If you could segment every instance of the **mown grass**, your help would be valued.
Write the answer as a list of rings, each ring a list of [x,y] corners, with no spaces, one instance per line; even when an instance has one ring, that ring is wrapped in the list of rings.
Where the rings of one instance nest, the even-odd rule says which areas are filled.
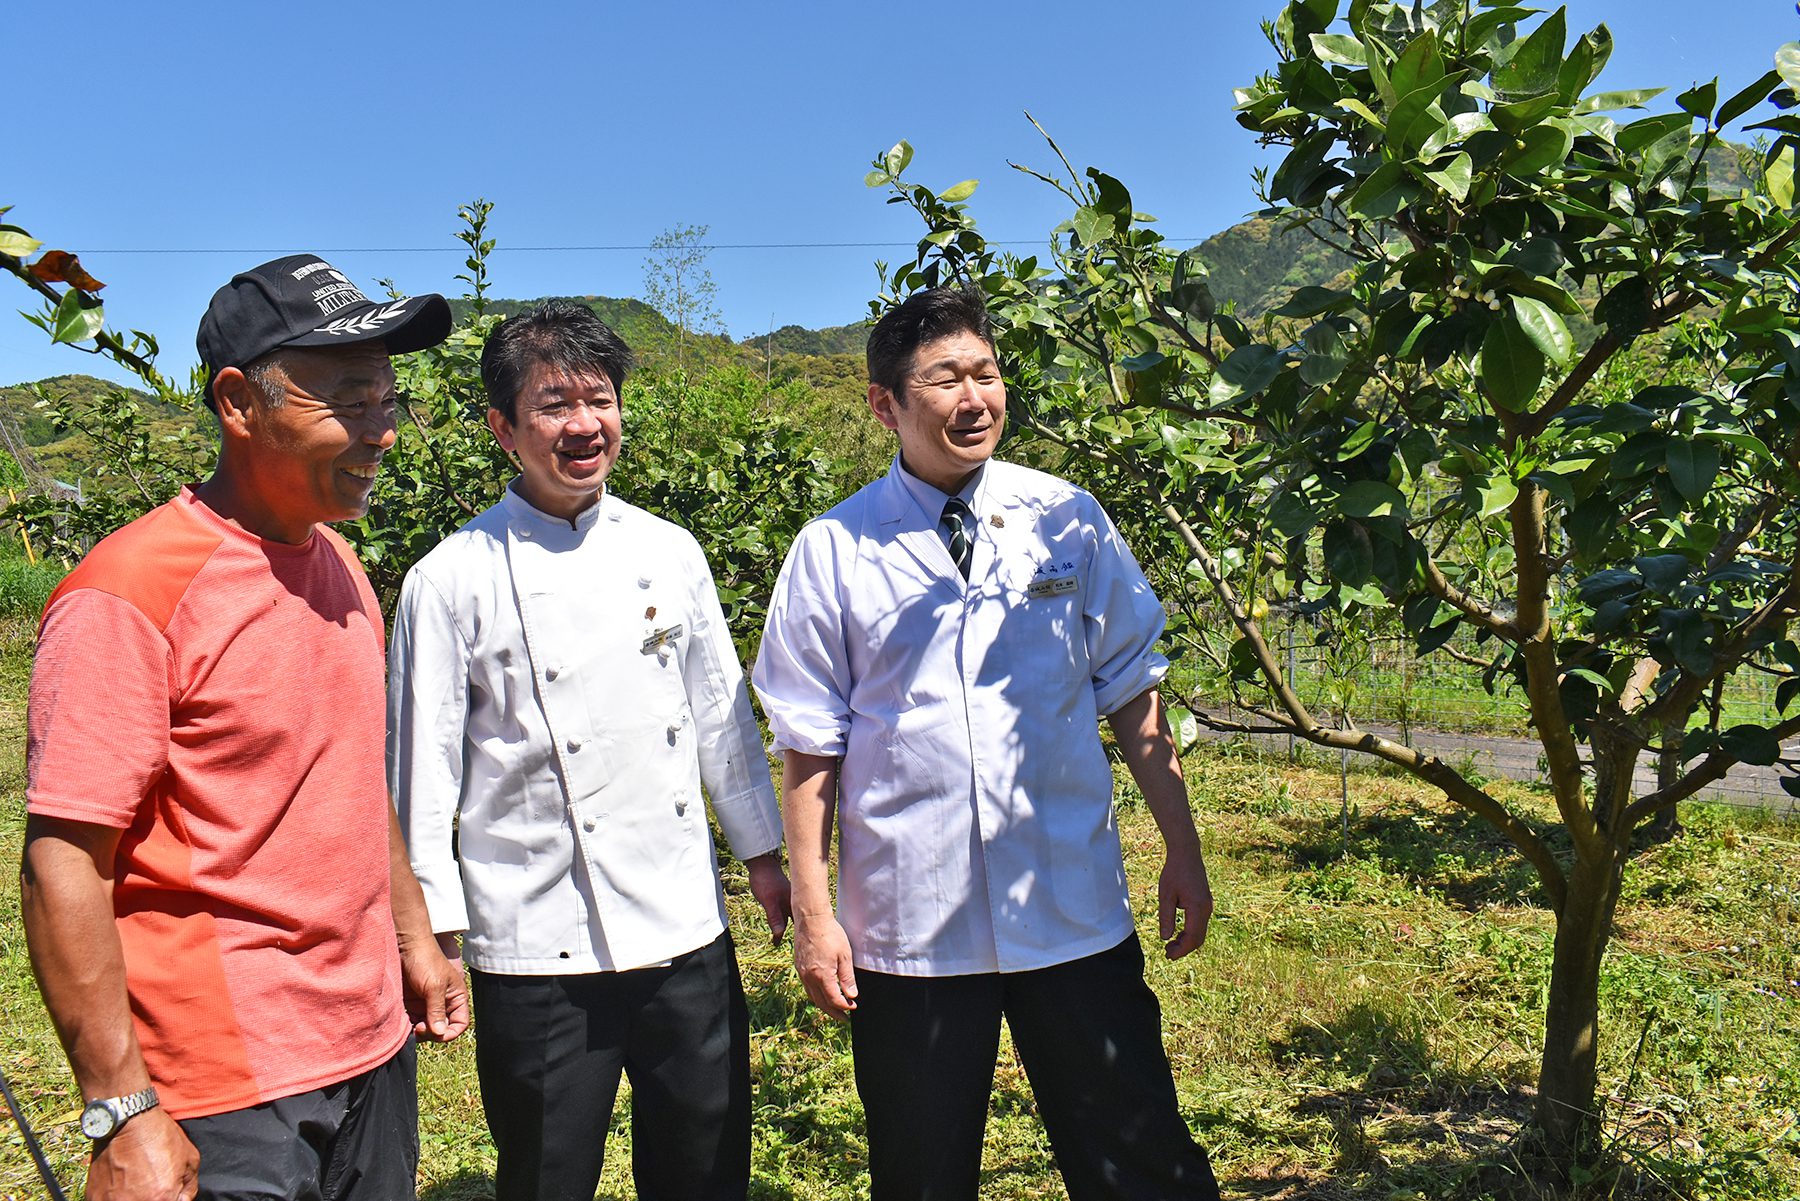
[[[1539,1052],[1552,925],[1529,872],[1493,833],[1404,779],[1361,772],[1350,777],[1355,814],[1343,839],[1336,774],[1204,748],[1188,765],[1220,907],[1206,949],[1195,957],[1151,964],[1184,1113],[1214,1156],[1227,1196],[1319,1201],[1577,1197],[1800,1198],[1800,828],[1720,809],[1691,809],[1684,838],[1646,851],[1633,865],[1603,983],[1602,1071],[1605,1135],[1621,1169],[1572,1189],[1521,1150]],[[756,1115],[752,1196],[797,1201],[867,1195],[866,1151],[845,1031],[802,1004],[783,950],[769,949],[736,873],[727,878],[752,1010]],[[86,1144],[74,1127],[76,1097],[32,984],[19,928],[16,864],[22,827],[22,724],[30,624],[16,619],[0,627],[0,1058],[66,1181],[79,1178]],[[492,1153],[481,1116],[468,1042],[421,1054],[422,1196],[447,1201],[491,1196]],[[1022,1073],[1004,1048],[990,1115],[982,1197],[1002,1200],[1064,1197]],[[1148,816],[1126,789],[1120,820],[1145,944],[1153,948],[1159,842]],[[0,1199],[41,1195],[16,1129],[0,1126]],[[626,1101],[612,1123],[602,1197],[631,1197]],[[1522,786],[1495,785],[1549,824],[1552,810]]]

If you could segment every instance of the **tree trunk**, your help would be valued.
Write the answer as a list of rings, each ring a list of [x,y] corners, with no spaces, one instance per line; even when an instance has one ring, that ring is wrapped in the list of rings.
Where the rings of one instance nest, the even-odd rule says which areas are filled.
[[[1565,904],[1558,917],[1549,991],[1545,1038],[1535,1119],[1547,1151],[1568,1163],[1587,1158],[1596,1145],[1598,1114],[1596,1106],[1599,973],[1622,883],[1623,855],[1613,851],[1592,862],[1578,860],[1571,871]]]
[[[1658,760],[1657,790],[1669,789],[1680,777],[1682,771],[1681,746],[1686,714],[1680,722],[1672,722],[1664,728]],[[1657,813],[1647,826],[1648,835],[1653,842],[1669,842],[1681,832],[1677,805],[1670,805]]]

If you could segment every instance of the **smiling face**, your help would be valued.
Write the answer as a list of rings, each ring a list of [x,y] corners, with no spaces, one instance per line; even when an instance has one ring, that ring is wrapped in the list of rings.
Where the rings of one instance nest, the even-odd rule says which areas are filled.
[[[354,519],[366,514],[382,457],[396,439],[395,374],[383,346],[378,341],[344,348],[283,349],[266,367],[252,372],[258,383],[232,367],[222,385],[230,394],[220,418],[227,423],[247,506],[242,524],[266,538],[297,544],[309,537],[315,524]]]
[[[611,380],[603,373],[569,373],[551,364],[540,363],[533,367],[516,399],[516,421],[490,407],[488,425],[503,448],[517,456],[522,474],[518,489],[525,500],[543,513],[569,520],[596,502],[620,450],[622,422],[618,399]]]
[[[878,384],[869,385],[869,405],[882,424],[898,435],[904,466],[921,480],[953,496],[994,453],[1005,424],[1005,390],[992,347],[974,332],[964,331],[920,344],[904,376],[900,396]]]

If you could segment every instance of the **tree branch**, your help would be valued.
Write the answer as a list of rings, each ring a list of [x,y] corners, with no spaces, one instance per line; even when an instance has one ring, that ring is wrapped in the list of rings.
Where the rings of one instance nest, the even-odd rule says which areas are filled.
[[[1730,768],[1741,761],[1723,750],[1715,750],[1671,785],[1648,794],[1632,803],[1624,812],[1624,828],[1629,831],[1657,812],[1692,796],[1702,788],[1724,777]],[[1771,733],[1781,742],[1800,734],[1800,714],[1771,728]]]

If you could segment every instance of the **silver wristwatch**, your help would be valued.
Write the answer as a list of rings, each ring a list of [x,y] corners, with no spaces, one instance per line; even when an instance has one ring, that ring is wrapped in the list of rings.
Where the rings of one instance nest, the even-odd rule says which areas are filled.
[[[97,1099],[87,1103],[81,1116],[81,1130],[92,1140],[98,1141],[114,1135],[130,1118],[157,1106],[160,1101],[154,1087],[148,1087],[140,1091],[120,1097]]]

